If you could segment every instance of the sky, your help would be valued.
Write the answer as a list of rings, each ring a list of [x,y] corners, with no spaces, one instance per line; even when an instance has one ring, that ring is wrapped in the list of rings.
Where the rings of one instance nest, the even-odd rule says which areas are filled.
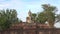
[[[22,20],[25,21],[26,21],[26,18],[28,14],[28,12],[30,9],[32,13],[37,13],[42,11],[43,10],[41,5],[44,4],[49,4],[57,7],[58,8],[58,12],[56,13],[60,13],[60,0],[0,0],[0,9],[8,9],[6,8],[12,9],[16,9],[17,11],[18,16],[17,17]],[[56,26],[60,27],[59,25]],[[58,24],[60,24],[59,22]]]

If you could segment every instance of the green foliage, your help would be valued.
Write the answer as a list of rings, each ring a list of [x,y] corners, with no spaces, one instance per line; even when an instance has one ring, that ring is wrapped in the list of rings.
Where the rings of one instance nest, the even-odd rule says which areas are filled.
[[[0,30],[4,30],[10,27],[12,23],[17,23],[18,21],[17,15],[17,11],[14,9],[9,9],[11,10],[7,9],[5,10],[0,10]]]
[[[44,10],[41,12],[36,14],[36,18],[32,18],[35,20],[37,21],[35,22],[38,22],[42,24],[45,24],[46,20],[52,28],[53,24],[54,26],[55,20],[56,16],[55,18],[56,13],[55,13],[57,8],[54,6],[52,6],[48,4],[43,4],[42,7]],[[34,14],[33,16],[35,17]]]
[[[46,18],[47,16],[47,20],[46,20],[49,24],[52,28],[55,22],[55,16],[56,12],[55,14],[56,10],[56,7],[54,6],[52,6],[48,4],[44,4],[42,5],[44,10],[43,12],[45,15]]]
[[[37,19],[39,23],[44,24],[47,18],[46,16],[42,11],[40,14],[39,12]]]
[[[31,17],[32,15],[32,20],[35,21],[36,19],[37,14],[33,13],[32,13]]]
[[[31,16],[31,20],[35,23],[36,22],[36,18],[37,14],[36,13],[32,13]]]

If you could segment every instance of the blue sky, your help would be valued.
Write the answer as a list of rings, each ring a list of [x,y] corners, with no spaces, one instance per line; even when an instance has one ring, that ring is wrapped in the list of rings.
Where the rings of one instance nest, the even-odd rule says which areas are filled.
[[[58,12],[56,13],[60,13],[60,0],[0,0],[0,9],[5,9],[9,8],[10,9],[16,9],[18,14],[18,18],[24,21],[25,21],[29,10],[31,10],[31,12],[35,13],[43,11],[42,10],[42,6],[40,5],[45,4],[50,4],[57,7],[58,8]],[[59,26],[59,25],[58,24],[58,26]]]

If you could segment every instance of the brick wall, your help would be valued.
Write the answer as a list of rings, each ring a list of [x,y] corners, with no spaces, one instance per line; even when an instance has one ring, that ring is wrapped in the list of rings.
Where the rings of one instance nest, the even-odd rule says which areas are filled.
[[[26,25],[26,24],[24,25],[24,24],[23,25],[21,24],[21,25],[20,24],[18,26],[15,25],[15,26],[13,26],[13,28],[12,27],[11,28],[3,31],[0,31],[0,34],[60,34],[60,28],[50,28],[46,25],[45,24],[42,25],[42,24],[38,24],[38,25]],[[15,27],[15,26],[17,26]]]

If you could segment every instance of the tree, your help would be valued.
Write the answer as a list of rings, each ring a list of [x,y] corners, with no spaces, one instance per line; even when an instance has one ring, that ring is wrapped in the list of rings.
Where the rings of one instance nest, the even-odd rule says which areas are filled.
[[[55,22],[55,13],[57,8],[54,6],[48,5],[50,4],[44,4],[42,5],[44,10],[45,11],[43,11],[45,15],[47,18],[47,22],[49,23],[50,27],[54,27],[53,26]]]
[[[42,24],[45,24],[46,20],[47,19],[45,14],[42,12],[38,14],[37,21],[38,22]]]
[[[32,12],[31,18],[32,16],[32,21],[36,22],[36,18],[37,14],[33,13]]]
[[[4,30],[8,28],[13,24],[11,23],[17,23],[18,21],[17,15],[17,11],[14,9],[9,9],[11,10],[7,9],[6,8],[6,12],[5,10],[0,10],[0,30]]]
[[[42,23],[41,24],[45,24],[46,21],[49,23],[50,27],[54,27],[54,24],[56,20],[55,19],[57,17],[55,16],[56,15],[57,8],[55,6],[51,6],[50,4],[44,4],[42,5],[43,11],[39,13],[37,13],[35,16],[32,14],[33,20],[36,20],[36,22]],[[34,17],[33,16],[34,16]],[[36,17],[36,18],[35,18]]]

